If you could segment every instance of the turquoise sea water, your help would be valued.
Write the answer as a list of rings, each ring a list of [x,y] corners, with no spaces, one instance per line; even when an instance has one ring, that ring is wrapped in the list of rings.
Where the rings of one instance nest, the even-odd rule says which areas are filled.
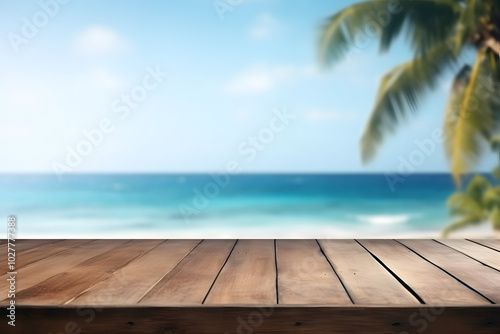
[[[17,215],[19,223],[18,237],[117,238],[123,237],[132,238],[268,238],[283,237],[298,238],[389,237],[437,234],[450,220],[444,201],[454,191],[451,177],[446,174],[412,175],[391,189],[383,174],[373,175],[334,174],[330,175],[240,175],[214,178],[210,175],[68,175],[61,182],[53,175],[0,175],[0,203],[2,216]],[[0,231],[5,235],[6,223],[1,225]]]

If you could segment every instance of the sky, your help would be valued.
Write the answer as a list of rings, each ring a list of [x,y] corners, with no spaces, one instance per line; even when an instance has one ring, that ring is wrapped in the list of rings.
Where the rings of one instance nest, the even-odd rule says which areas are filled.
[[[376,39],[370,38],[354,48],[349,56],[332,69],[323,69],[318,64],[316,54],[320,29],[328,16],[353,3],[349,0],[332,1],[262,0],[82,1],[66,0],[10,1],[0,0],[0,157],[0,173],[25,172],[65,174],[69,173],[190,172],[209,172],[225,170],[236,160],[242,172],[314,173],[359,172],[373,173],[397,171],[404,162],[415,158],[414,172],[446,172],[449,168],[441,144],[433,140],[433,134],[441,125],[445,103],[452,76],[448,74],[422,103],[418,114],[412,117],[384,142],[375,160],[366,166],[361,163],[359,141],[374,101],[380,77],[394,66],[410,58],[411,54],[403,36],[389,53],[379,54]],[[495,157],[487,157],[477,169],[488,170],[494,166]]]

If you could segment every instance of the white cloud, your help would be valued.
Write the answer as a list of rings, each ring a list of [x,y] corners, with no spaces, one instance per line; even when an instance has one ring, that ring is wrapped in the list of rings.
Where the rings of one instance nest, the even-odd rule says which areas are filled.
[[[16,73],[4,73],[0,82],[0,99],[2,102],[2,106],[6,106],[8,110],[19,112],[19,110],[37,110],[51,104],[56,100],[55,93],[47,82],[40,78],[40,74],[34,75],[27,73],[16,72]]]
[[[268,13],[262,13],[256,20],[254,24],[250,30],[250,36],[256,39],[262,40],[271,38],[275,36],[280,33],[283,29],[283,24],[273,16]]]
[[[82,83],[87,89],[96,89],[100,91],[109,92],[118,92],[126,88],[126,82],[121,78],[117,75],[111,72],[107,69],[102,67],[91,69],[83,78]]]
[[[275,66],[261,65],[255,65],[237,75],[223,87],[226,92],[238,94],[261,93],[268,92],[274,89],[280,84],[293,82],[299,79],[316,76],[319,73],[311,66],[306,66],[302,67],[289,65]]]
[[[76,37],[75,44],[75,49],[79,52],[86,55],[92,55],[113,54],[125,52],[130,48],[130,43],[124,38],[118,34],[115,30],[102,26],[92,26],[82,32]]]
[[[235,112],[234,117],[237,122],[244,122],[249,120],[252,115],[251,111],[247,108],[241,108]]]
[[[225,86],[225,90],[231,93],[260,93],[269,91],[275,88],[278,83],[290,79],[294,70],[292,67],[287,66],[271,67],[264,65],[256,65],[238,75]]]
[[[94,128],[97,120],[101,120],[105,113],[109,113],[110,102],[119,97],[123,87],[130,87],[129,82],[106,68],[97,67],[88,71],[81,71],[77,74],[73,73],[55,73],[48,70],[35,72],[30,69],[13,69],[4,73],[0,79],[0,110],[4,130],[0,132],[0,143],[15,143],[15,145],[0,145],[0,153],[7,163],[3,164],[0,169],[4,171],[37,171],[52,172],[51,163],[54,158],[63,156],[65,145],[72,145],[81,135],[81,130]]]
[[[317,122],[338,121],[352,121],[358,119],[358,114],[351,112],[328,111],[324,110],[315,109],[306,113],[304,117],[307,121],[312,122]]]

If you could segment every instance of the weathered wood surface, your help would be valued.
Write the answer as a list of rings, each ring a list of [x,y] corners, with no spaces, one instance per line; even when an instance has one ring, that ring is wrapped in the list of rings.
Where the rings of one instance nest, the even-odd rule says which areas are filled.
[[[0,333],[63,333],[68,332],[99,333],[109,332],[132,333],[326,333],[343,332],[376,333],[500,333],[500,249],[498,240],[17,240],[16,245],[17,255],[16,296],[17,316],[15,330],[4,321],[0,325]],[[8,276],[5,269],[0,277],[0,287],[6,297]],[[9,298],[0,301],[2,307],[8,306]]]
[[[481,263],[451,248],[445,246],[432,240],[403,240],[402,243],[425,258],[444,271],[457,279],[465,286],[476,291],[481,294],[490,301],[496,303],[500,303],[500,272]]]
[[[278,289],[279,297],[279,304],[315,304],[348,305],[352,303],[341,282],[323,254],[315,240],[276,240]]]
[[[433,263],[394,240],[360,240],[360,243],[377,258],[426,304],[437,305],[486,305],[491,303],[488,300],[433,264]]]
[[[272,304],[276,302],[276,276],[274,240],[239,240],[226,264],[220,273],[205,301],[205,304]]]
[[[420,302],[381,265],[355,240],[321,240],[320,244],[324,252],[329,259],[355,304],[374,305],[405,305],[420,304]]]
[[[448,246],[472,258],[481,263],[496,269],[500,271],[500,259],[498,256],[498,251],[483,246],[475,243],[469,242],[465,240],[451,239],[441,239],[436,241]]]
[[[170,240],[164,242],[128,265],[118,270],[108,278],[98,283],[90,289],[74,299],[70,304],[83,305],[124,305],[136,303],[181,261],[195,247],[200,243],[200,240]]]
[[[204,240],[170,272],[157,283],[139,302],[139,304],[148,305],[158,305],[186,303],[197,304],[202,304],[223,266],[227,260],[235,244],[236,240]]]
[[[312,307],[308,305],[282,306],[270,305],[258,307],[248,306],[194,306],[172,307],[113,307],[102,309],[87,308],[49,307],[42,308],[24,307],[19,308],[16,328],[6,328],[2,333],[58,334],[63,333],[93,334],[100,333],[176,334],[183,333],[232,334],[239,333],[308,333],[321,334],[342,333],[379,334],[383,333],[400,334],[420,334],[424,333],[441,334],[447,333],[460,334],[498,334],[500,330],[500,310],[495,306],[477,307],[449,307],[445,308],[427,307],[412,307],[320,306]],[[0,325],[1,331],[6,327],[5,322]]]
[[[495,250],[500,251],[500,239],[472,239],[474,240],[469,240],[471,241],[488,247]]]

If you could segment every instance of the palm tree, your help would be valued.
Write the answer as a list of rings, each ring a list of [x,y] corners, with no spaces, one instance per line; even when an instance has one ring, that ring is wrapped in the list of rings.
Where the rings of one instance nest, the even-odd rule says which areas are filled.
[[[343,59],[360,36],[372,35],[379,39],[380,51],[388,51],[395,40],[402,32],[406,32],[414,55],[413,59],[397,66],[382,77],[375,103],[361,140],[362,161],[367,162],[372,159],[387,133],[393,132],[396,126],[412,112],[416,111],[423,96],[435,88],[441,76],[452,70],[456,72],[444,116],[444,144],[455,181],[459,186],[462,174],[469,172],[479,157],[483,147],[490,139],[500,120],[500,101],[496,83],[500,77],[500,0],[432,0],[382,1],[372,0],[353,5],[329,17],[322,30],[319,48],[319,59],[322,64],[329,66]],[[475,56],[474,64],[468,65],[464,60],[469,54]]]
[[[456,193],[449,198],[447,203],[450,208],[452,214],[460,217],[459,219],[448,226],[443,232],[443,237],[448,237],[450,233],[468,226],[482,223],[487,221],[491,222],[497,234],[500,235],[500,187],[492,187],[488,180],[482,176],[477,175],[472,178],[465,191]]]
[[[451,210],[451,214],[460,216],[460,219],[449,225],[443,232],[443,237],[447,237],[452,232],[466,227],[470,225],[478,224],[489,220],[500,239],[500,186],[492,187],[488,180],[479,175],[475,175],[470,181],[465,192],[458,192],[450,196],[447,203]],[[500,154],[500,136],[494,136],[490,141],[491,148]],[[498,180],[500,180],[500,165],[492,170],[492,175]]]
[[[498,136],[494,136],[490,141],[490,144],[493,150],[497,152],[499,155],[499,159],[500,157],[500,136],[496,135]],[[499,166],[495,168],[492,172],[492,173],[495,178],[500,180],[500,164],[499,162]]]

